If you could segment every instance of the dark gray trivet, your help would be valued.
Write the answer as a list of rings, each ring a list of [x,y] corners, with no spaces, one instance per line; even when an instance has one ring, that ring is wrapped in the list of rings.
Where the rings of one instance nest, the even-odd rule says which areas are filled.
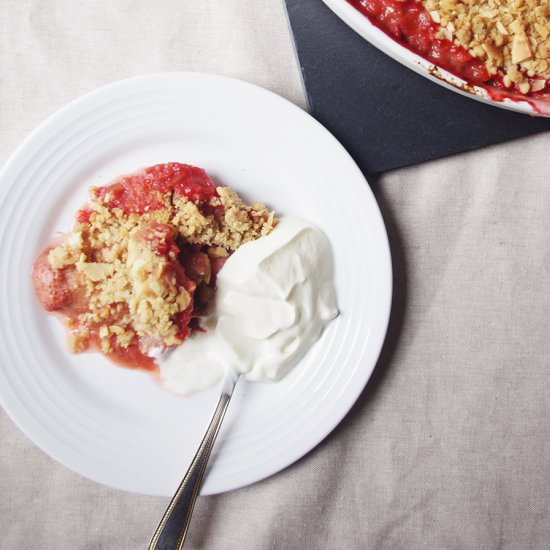
[[[401,65],[373,47],[348,27],[319,0],[286,0],[287,7],[305,82],[311,113],[341,141],[366,173],[379,172],[442,157],[550,129],[550,119],[534,118],[485,105],[442,88]]]

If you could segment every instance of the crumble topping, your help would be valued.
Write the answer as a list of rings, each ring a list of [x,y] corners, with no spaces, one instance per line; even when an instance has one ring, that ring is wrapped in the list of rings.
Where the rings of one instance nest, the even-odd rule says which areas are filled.
[[[521,93],[525,94],[544,90],[550,77],[550,4],[548,0],[488,0],[481,2],[474,0],[421,0],[433,21],[441,25],[437,38],[451,40],[467,49],[471,55],[484,61],[490,75],[503,74],[503,83],[506,87],[517,86]]]
[[[88,348],[91,330],[98,327],[97,333],[101,350],[105,353],[112,352],[114,344],[126,349],[137,340],[143,352],[155,346],[173,346],[182,343],[189,331],[187,326],[194,307],[193,298],[198,285],[203,282],[209,285],[211,278],[211,262],[222,260],[244,243],[268,234],[278,224],[275,215],[262,204],[246,205],[236,193],[225,187],[216,187],[217,194],[206,201],[195,201],[173,192],[156,193],[154,209],[146,208],[144,213],[126,212],[110,203],[113,197],[99,188],[90,188],[91,200],[87,206],[86,220],[78,222],[62,243],[49,251],[47,258],[49,265],[60,273],[71,273],[85,290],[85,306],[75,319],[69,320],[69,346],[74,353]],[[183,250],[183,245],[193,248]]]
[[[218,196],[210,199],[210,206],[214,209],[222,207],[224,214],[221,218],[212,214],[204,215],[196,204],[185,197],[176,197],[173,202],[177,211],[172,221],[182,236],[190,243],[221,247],[233,251],[246,242],[254,240],[271,232],[276,223],[274,212],[268,212],[263,204],[259,203],[247,206],[235,192],[225,187],[217,187]]]

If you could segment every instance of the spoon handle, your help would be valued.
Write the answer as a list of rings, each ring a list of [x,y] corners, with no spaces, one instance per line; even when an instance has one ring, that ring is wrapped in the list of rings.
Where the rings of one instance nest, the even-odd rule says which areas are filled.
[[[239,376],[230,375],[224,380],[222,392],[216,408],[207,430],[189,468],[166,510],[153,536],[149,546],[149,550],[181,550],[185,541],[197,496],[199,492],[209,458]]]

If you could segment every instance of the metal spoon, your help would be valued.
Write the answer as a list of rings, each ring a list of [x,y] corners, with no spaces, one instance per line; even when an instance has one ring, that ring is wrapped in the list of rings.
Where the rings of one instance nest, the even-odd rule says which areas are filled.
[[[149,550],[182,550],[189,527],[196,499],[198,495],[209,458],[235,387],[241,374],[229,370],[226,375],[222,384],[221,394],[211,421],[189,468],[166,510],[153,536],[149,546]]]

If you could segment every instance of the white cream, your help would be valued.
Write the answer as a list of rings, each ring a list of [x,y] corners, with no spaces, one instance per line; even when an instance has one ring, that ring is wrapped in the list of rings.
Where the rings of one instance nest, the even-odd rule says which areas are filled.
[[[196,333],[173,351],[157,356],[162,382],[167,388],[177,393],[188,394],[208,388],[218,382],[227,368],[238,370],[249,380],[277,380],[293,367],[319,337],[326,323],[338,314],[333,279],[333,263],[329,241],[321,230],[300,220],[285,217],[269,235],[243,245],[228,260],[218,275],[215,307],[212,317],[207,320],[204,333]]]

